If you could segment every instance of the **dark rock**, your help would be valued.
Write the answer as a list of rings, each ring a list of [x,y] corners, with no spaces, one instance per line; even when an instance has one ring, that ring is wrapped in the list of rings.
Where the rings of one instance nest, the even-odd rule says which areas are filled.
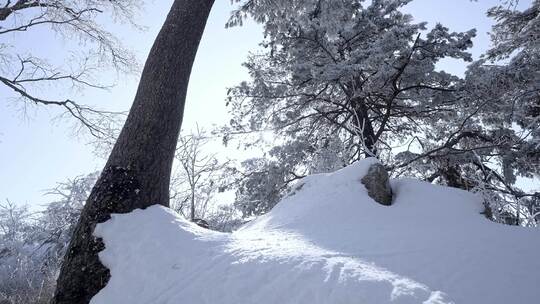
[[[205,229],[209,229],[210,227],[207,221],[206,221],[202,219],[195,219],[191,222],[193,222],[199,226],[205,228]]]
[[[388,206],[392,204],[392,190],[390,186],[388,173],[382,164],[377,163],[370,166],[367,174],[363,177],[361,181],[364,185],[368,191],[368,195],[372,198],[377,202],[383,205]]]

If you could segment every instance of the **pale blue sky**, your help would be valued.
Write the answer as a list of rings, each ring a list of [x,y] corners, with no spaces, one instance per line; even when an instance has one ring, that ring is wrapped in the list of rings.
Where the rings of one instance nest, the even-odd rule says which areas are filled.
[[[9,95],[5,88],[0,88],[0,200],[8,199],[19,204],[41,204],[49,200],[44,194],[44,190],[53,187],[55,183],[75,176],[99,170],[105,161],[92,155],[92,147],[71,135],[68,125],[61,121],[51,124],[51,118],[57,114],[54,110],[41,107],[31,109],[26,115],[21,112],[13,101],[7,99]],[[198,52],[189,86],[183,129],[192,129],[197,122],[200,126],[209,126],[214,123],[222,123],[228,121],[225,105],[226,88],[247,79],[247,74],[241,65],[249,51],[255,49],[262,38],[260,27],[251,23],[241,28],[225,29],[224,25],[232,8],[229,0],[217,0],[212,12]],[[475,27],[478,31],[473,53],[477,58],[489,45],[488,32],[493,22],[484,15],[487,9],[496,4],[499,0],[481,0],[475,3],[468,0],[415,0],[406,9],[419,21],[427,21],[432,25],[438,21],[455,31],[465,31]],[[139,33],[127,26],[110,24],[128,48],[133,48],[143,63],[145,58],[173,0],[156,0],[148,3],[138,21],[148,29]],[[80,99],[103,108],[115,110],[127,110],[131,104],[138,81],[137,77],[122,77],[118,81],[118,86],[107,92],[91,91],[82,92]],[[40,54],[54,62],[64,62],[63,51],[69,45],[46,30],[37,30],[11,37],[12,43]],[[447,61],[440,67],[449,72],[461,74],[466,67],[461,62]],[[101,77],[110,78],[106,74]]]

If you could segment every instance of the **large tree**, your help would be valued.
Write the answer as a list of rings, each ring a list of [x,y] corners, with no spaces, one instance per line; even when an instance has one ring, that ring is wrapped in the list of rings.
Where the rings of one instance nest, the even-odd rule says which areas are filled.
[[[111,213],[126,213],[138,208],[145,208],[153,204],[169,205],[169,186],[172,163],[182,119],[187,88],[193,62],[209,13],[214,0],[175,0],[148,56],[140,81],[137,93],[126,122],[105,166],[86,203],[63,262],[53,303],[88,303],[93,296],[106,285],[110,275],[108,269],[100,263],[97,253],[103,249],[103,243],[92,236],[96,225],[109,219]]]
[[[455,116],[455,107],[461,97],[459,88],[464,84],[462,79],[438,69],[438,63],[443,59],[473,60],[467,51],[471,46],[475,31],[456,33],[439,24],[428,30],[426,23],[414,23],[411,15],[403,13],[401,9],[412,0],[342,0],[336,1],[313,0],[303,1],[273,1],[249,1],[243,4],[231,21],[231,25],[238,23],[245,13],[264,23],[266,37],[262,44],[264,51],[251,55],[245,64],[252,78],[229,91],[229,103],[233,117],[228,135],[271,130],[281,137],[280,146],[269,151],[271,158],[246,163],[251,171],[256,170],[240,188],[239,198],[247,203],[265,201],[255,196],[254,187],[269,194],[276,202],[285,184],[305,174],[329,170],[368,156],[376,156],[387,164],[392,164],[396,146],[406,146],[418,135],[424,132],[423,126],[438,124],[442,121],[451,121]],[[257,213],[267,211],[272,204],[256,209]]]
[[[531,178],[535,183],[539,176],[539,120],[538,38],[540,1],[534,1],[523,11],[516,9],[514,0],[490,9],[487,15],[497,20],[492,33],[493,47],[479,60],[470,65],[464,79],[437,70],[437,62],[444,57],[471,59],[465,49],[470,46],[474,32],[451,33],[440,24],[427,33],[422,33],[423,24],[413,24],[410,16],[400,12],[400,8],[411,0],[389,0],[291,1],[289,6],[272,9],[273,1],[262,0],[245,2],[230,23],[236,24],[246,12],[265,24],[266,37],[263,45],[266,51],[252,55],[246,64],[253,81],[244,83],[229,91],[233,117],[228,134],[243,134],[261,130],[272,130],[282,136],[278,146],[268,151],[269,157],[244,162],[244,177],[238,190],[237,203],[246,215],[264,213],[277,202],[289,183],[308,173],[331,170],[355,160],[363,154],[378,156],[396,176],[407,175],[450,186],[483,193],[487,207],[487,215],[497,221],[534,226],[540,213],[540,196],[538,191],[525,191],[516,177]]]

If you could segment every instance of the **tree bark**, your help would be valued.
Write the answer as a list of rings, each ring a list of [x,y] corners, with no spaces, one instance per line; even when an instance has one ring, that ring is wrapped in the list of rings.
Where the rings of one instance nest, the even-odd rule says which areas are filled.
[[[138,208],[145,208],[153,204],[169,205],[169,188],[171,168],[182,119],[189,78],[196,53],[208,16],[214,0],[175,0],[148,56],[133,104],[125,124],[101,175],[91,193],[84,208],[65,256],[57,283],[57,287],[52,303],[57,304],[70,304],[89,303],[92,297],[107,284],[110,277],[109,270],[99,262],[98,254],[104,247],[102,241],[92,236],[96,224],[109,220],[111,213],[126,213]]]
[[[360,137],[358,143],[359,147],[363,147],[365,149],[364,154],[365,157],[372,157],[377,155],[377,150],[376,145],[377,139],[373,127],[372,123],[369,118],[367,107],[365,105],[364,101],[360,100],[360,98],[356,97],[351,99],[351,103],[355,112],[354,123],[356,128],[361,131]],[[358,158],[360,159],[362,153],[358,153]]]

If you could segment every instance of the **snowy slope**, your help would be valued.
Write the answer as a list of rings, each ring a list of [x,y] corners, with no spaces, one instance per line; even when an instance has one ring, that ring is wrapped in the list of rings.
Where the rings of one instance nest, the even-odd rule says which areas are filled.
[[[102,262],[111,269],[112,276],[107,286],[93,298],[92,303],[307,303],[490,303],[540,303],[540,234],[538,230],[506,226],[489,222],[479,213],[482,209],[479,200],[470,193],[411,180],[398,180],[391,183],[395,193],[394,205],[389,207],[379,205],[370,199],[360,181],[373,161],[368,159],[333,173],[311,176],[304,179],[302,188],[287,197],[270,212],[231,234],[212,232],[191,224],[168,209],[157,206],[123,215],[114,215],[111,220],[97,227],[95,235],[103,238],[107,248],[99,254]]]

